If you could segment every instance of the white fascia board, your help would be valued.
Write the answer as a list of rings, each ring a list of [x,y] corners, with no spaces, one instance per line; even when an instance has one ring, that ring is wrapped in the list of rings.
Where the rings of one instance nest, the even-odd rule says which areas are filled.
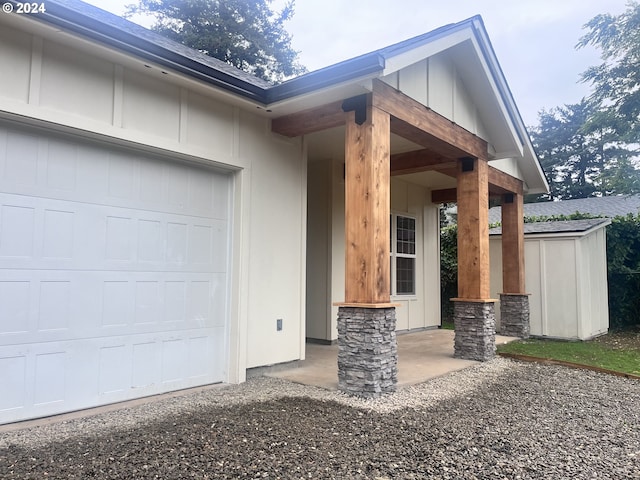
[[[393,56],[385,57],[385,67],[382,74],[384,76],[391,74],[446,50],[467,40],[471,39],[473,35],[471,29],[465,28],[457,32],[451,33],[422,45]]]
[[[506,126],[513,141],[515,151],[507,152],[505,156],[511,156],[515,153],[520,157],[524,157],[524,149],[523,138],[528,136],[525,129],[519,131],[515,122],[516,118],[520,118],[505,81],[501,74],[501,70],[495,60],[487,58],[479,44],[477,36],[472,36],[471,42],[480,62],[498,105]],[[493,64],[493,69],[489,64],[490,60]],[[499,81],[501,85],[496,82]]]
[[[549,193],[549,185],[545,175],[539,162],[529,139],[527,138],[526,152],[527,154],[524,159],[526,166],[524,170],[527,170],[528,174],[535,177],[539,180],[536,184],[528,193]]]
[[[269,110],[269,116],[274,118],[280,116],[324,105],[339,100],[371,92],[372,79],[382,76],[378,73],[359,78],[353,79],[337,84],[333,84],[327,87],[271,103],[265,107]]]
[[[477,38],[474,38],[473,44],[485,69],[486,73],[509,125],[515,144],[520,147],[520,156],[526,166],[522,169],[526,176],[530,175],[538,178],[529,183],[536,186],[531,189],[529,193],[548,193],[549,185],[539,162],[527,131],[502,71],[491,47],[490,42],[482,25],[474,21],[479,38],[482,35],[487,54],[482,54]],[[491,61],[495,75],[491,75],[491,69],[487,61]],[[500,87],[495,83],[496,79],[500,81]]]

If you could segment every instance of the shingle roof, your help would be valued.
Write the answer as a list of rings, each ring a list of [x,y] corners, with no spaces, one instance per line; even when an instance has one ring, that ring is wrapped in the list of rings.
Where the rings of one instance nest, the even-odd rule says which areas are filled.
[[[118,16],[105,11],[101,9],[77,0],[54,0],[58,4],[68,7],[89,18],[118,29],[123,32],[148,41],[171,52],[184,56],[201,63],[229,74],[260,87],[267,88],[272,85],[262,79],[238,69],[222,61],[204,54],[145,28]]]
[[[601,225],[606,227],[611,221],[607,218],[597,218],[595,219],[590,219],[562,221],[537,222],[524,224],[524,234],[557,233],[580,233],[585,232]],[[501,227],[496,227],[489,230],[489,235],[501,235],[502,231]]]
[[[262,103],[267,104],[324,87],[368,75],[381,73],[385,67],[386,59],[407,50],[462,29],[482,22],[480,17],[476,16],[454,24],[449,24],[424,34],[398,43],[274,85],[225,63],[160,35],[125,19],[78,0],[49,0],[46,13],[36,16],[40,19],[87,36],[200,79]]]
[[[611,218],[617,216],[625,216],[630,213],[634,215],[640,213],[640,195],[623,195],[621,196],[595,197],[591,198],[525,204],[524,207],[524,215],[528,217],[536,216],[570,215],[577,212],[595,215],[601,215]],[[501,222],[501,207],[494,207],[489,210],[489,223]]]

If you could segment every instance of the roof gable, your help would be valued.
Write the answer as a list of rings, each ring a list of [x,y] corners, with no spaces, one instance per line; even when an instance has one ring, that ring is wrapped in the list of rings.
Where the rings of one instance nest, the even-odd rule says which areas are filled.
[[[475,116],[479,128],[472,132],[487,141],[491,146],[490,155],[495,159],[514,158],[525,182],[525,191],[532,193],[547,192],[547,184],[523,123],[496,58],[481,18],[476,16],[454,24],[446,25],[430,32],[290,80],[277,85],[273,85],[222,62],[157,34],[124,19],[77,0],[49,0],[46,13],[37,16],[36,21],[42,21],[178,73],[232,96],[234,100],[257,108],[262,114],[276,117],[369,92],[373,78],[389,79],[396,72],[399,76],[417,62],[443,55],[455,71],[451,81],[459,93],[475,111],[468,108],[461,113],[468,119]],[[457,123],[455,111],[446,118]],[[463,128],[466,122],[458,120]]]

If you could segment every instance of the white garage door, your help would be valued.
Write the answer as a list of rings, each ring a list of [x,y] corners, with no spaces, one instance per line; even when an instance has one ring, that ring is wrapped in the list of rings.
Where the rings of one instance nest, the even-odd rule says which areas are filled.
[[[228,174],[127,150],[0,124],[0,424],[225,380],[227,364],[228,274],[231,181]]]

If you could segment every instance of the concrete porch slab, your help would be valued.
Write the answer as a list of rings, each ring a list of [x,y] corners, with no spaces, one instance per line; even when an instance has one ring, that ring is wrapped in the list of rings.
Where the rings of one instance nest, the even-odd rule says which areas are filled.
[[[480,363],[476,361],[453,358],[454,330],[434,329],[415,332],[401,333],[397,335],[398,349],[398,388],[421,383],[433,378]],[[286,379],[293,382],[320,387],[330,390],[338,390],[338,369],[337,365],[338,345],[322,345],[306,343],[306,359],[294,367],[265,373],[268,376]],[[507,337],[496,335],[496,346],[518,339],[513,337]]]

